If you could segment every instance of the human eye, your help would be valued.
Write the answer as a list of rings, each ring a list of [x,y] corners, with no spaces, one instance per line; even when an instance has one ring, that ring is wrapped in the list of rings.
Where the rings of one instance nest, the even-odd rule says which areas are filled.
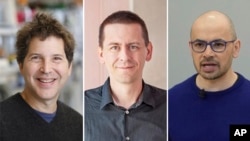
[[[204,48],[206,45],[206,43],[202,41],[195,41],[194,43],[193,41],[193,46],[197,48]]]
[[[109,49],[111,52],[115,52],[119,50],[119,46],[115,45],[110,46],[110,49]]]
[[[60,57],[54,57],[54,60],[62,60],[62,58]]]
[[[212,44],[212,46],[218,48],[226,46],[224,45],[226,44],[222,41],[214,41]]]
[[[41,59],[42,58],[38,55],[32,55],[30,58],[31,61],[34,62],[39,62]]]
[[[59,62],[63,60],[63,57],[61,56],[54,56],[53,59],[54,62]]]
[[[129,44],[129,48],[131,51],[135,51],[139,49],[139,46],[134,44],[130,45]]]
[[[225,42],[221,41],[215,41],[211,43],[211,46],[214,51],[216,51],[220,52],[224,50],[225,48]]]

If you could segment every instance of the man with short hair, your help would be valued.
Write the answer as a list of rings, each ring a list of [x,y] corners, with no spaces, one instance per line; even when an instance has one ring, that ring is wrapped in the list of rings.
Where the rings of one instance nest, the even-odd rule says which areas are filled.
[[[85,141],[97,141],[101,140],[106,141],[120,141],[124,140],[141,141],[166,141],[166,91],[147,84],[143,80],[142,75],[145,62],[150,61],[152,54],[152,44],[149,40],[147,28],[143,20],[137,15],[129,11],[117,11],[106,18],[99,27],[99,58],[101,63],[105,64],[109,74],[109,76],[104,85],[97,88],[85,91]]]

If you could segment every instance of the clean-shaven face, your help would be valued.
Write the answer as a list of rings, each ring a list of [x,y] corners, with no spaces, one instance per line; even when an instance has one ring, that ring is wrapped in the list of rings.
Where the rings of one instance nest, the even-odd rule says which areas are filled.
[[[143,69],[145,61],[149,61],[151,59],[152,49],[151,43],[146,47],[145,42],[142,36],[142,30],[139,24],[109,24],[105,26],[104,33],[104,37],[103,46],[99,48],[99,53],[100,61],[105,64],[107,69],[109,73],[110,79],[122,83],[132,83],[137,80],[141,81],[142,77]]]
[[[24,93],[28,94],[34,98],[41,100],[53,100],[57,99],[59,95],[59,91],[61,90],[71,73],[71,66],[69,64],[64,51],[64,44],[62,39],[54,36],[48,36],[43,42],[38,38],[33,38],[30,43],[28,52],[24,60],[23,64],[19,64],[20,71],[23,76],[25,80],[25,84]]]

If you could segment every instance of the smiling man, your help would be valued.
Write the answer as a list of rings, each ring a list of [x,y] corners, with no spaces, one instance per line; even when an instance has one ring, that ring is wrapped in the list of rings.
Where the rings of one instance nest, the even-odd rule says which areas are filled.
[[[73,36],[55,19],[50,15],[43,13],[38,13],[31,22],[25,24],[17,33],[16,48],[17,61],[19,65],[20,72],[24,78],[25,82],[24,90],[20,93],[14,95],[0,103],[0,140],[3,141],[46,141],[82,141],[82,116],[74,110],[59,101],[58,100],[59,94],[71,73],[74,48],[75,48],[75,42]]]
[[[112,14],[105,19],[100,26],[99,31],[99,58],[101,63],[105,64],[109,74],[109,78],[106,80],[105,84],[97,88],[85,91],[85,141],[119,141],[123,140],[146,141],[166,141],[166,91],[147,84],[143,80],[142,76],[144,66],[146,61],[150,61],[152,54],[153,48],[148,36],[148,32],[144,21],[137,15],[128,11],[119,11]]]

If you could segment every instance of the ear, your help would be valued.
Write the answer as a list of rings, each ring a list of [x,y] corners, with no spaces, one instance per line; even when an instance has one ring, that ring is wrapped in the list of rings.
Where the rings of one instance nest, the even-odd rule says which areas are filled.
[[[103,56],[103,48],[99,46],[98,48],[98,52],[99,62],[102,64],[106,63],[105,62]]]
[[[147,49],[146,60],[146,61],[150,61],[152,57],[153,47],[151,42],[149,42],[146,48]]]
[[[233,51],[233,57],[236,58],[239,56],[240,48],[241,48],[241,44],[240,40],[237,39],[234,43],[233,46],[234,44]]]
[[[188,42],[189,46],[189,48],[191,55],[192,53],[192,48],[191,41]]]

